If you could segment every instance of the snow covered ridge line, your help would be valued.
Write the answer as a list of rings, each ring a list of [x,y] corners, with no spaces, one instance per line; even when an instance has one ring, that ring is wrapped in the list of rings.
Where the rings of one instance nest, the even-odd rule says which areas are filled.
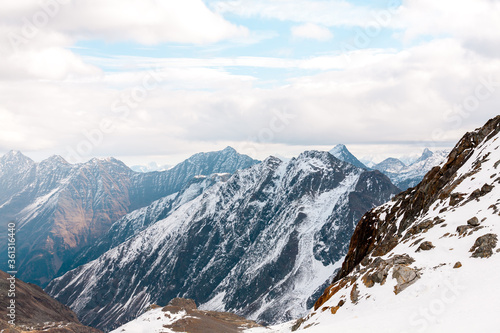
[[[497,245],[500,226],[500,116],[496,116],[476,131],[466,134],[451,152],[446,162],[430,171],[419,185],[400,194],[390,202],[371,210],[360,221],[350,242],[349,250],[340,272],[315,304],[314,311],[294,324],[293,330],[312,332],[347,331],[397,332],[494,331],[498,329],[498,311],[500,307],[500,291],[497,286],[500,272],[500,250]]]
[[[94,261],[79,267],[52,281],[47,288],[48,292],[75,310],[85,323],[111,330],[142,313],[150,303],[165,304],[174,297],[194,298],[203,310],[228,311],[264,322],[282,322],[306,314],[317,297],[331,281],[336,267],[342,260],[356,223],[367,210],[388,200],[399,191],[381,172],[363,170],[341,161],[326,152],[308,151],[287,162],[271,157],[252,167],[235,173],[225,182],[219,182],[194,199],[180,206],[167,217],[149,226],[130,239],[105,253]]]

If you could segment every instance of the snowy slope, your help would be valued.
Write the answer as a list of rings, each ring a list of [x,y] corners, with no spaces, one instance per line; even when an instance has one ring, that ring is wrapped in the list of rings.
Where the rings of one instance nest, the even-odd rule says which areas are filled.
[[[387,200],[398,191],[383,174],[377,171],[369,172],[340,161],[328,153],[311,151],[285,163],[272,156],[260,164],[234,174],[229,180],[215,184],[193,200],[180,206],[164,219],[150,226],[129,240],[105,253],[97,259],[72,271],[53,281],[46,289],[49,293],[75,310],[83,322],[105,328],[113,328],[140,314],[150,303],[165,304],[174,297],[194,298],[204,310],[230,311],[262,321],[273,322],[287,320],[305,314],[318,295],[331,280],[335,270],[346,252],[348,242],[357,221],[367,210]]]
[[[149,307],[146,312],[134,320],[127,323],[112,331],[111,333],[156,333],[192,332],[215,333],[236,333],[241,331],[246,328],[261,327],[261,325],[234,314],[223,312],[207,311],[198,309],[194,301],[186,299],[176,298],[163,308],[156,305]]]
[[[498,242],[500,230],[500,116],[496,116],[480,129],[465,135],[452,151],[446,162],[439,168],[432,169],[418,186],[399,195],[390,202],[372,210],[361,219],[351,241],[349,252],[341,270],[332,284],[316,302],[315,309],[305,318],[295,323],[297,331],[314,332],[468,332],[497,332],[500,322],[500,290],[497,285],[500,274],[500,248]],[[288,331],[276,328],[276,332]]]

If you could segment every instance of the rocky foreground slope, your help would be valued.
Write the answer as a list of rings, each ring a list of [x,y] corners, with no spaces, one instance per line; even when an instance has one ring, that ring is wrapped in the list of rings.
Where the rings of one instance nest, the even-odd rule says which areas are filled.
[[[225,312],[207,311],[198,309],[195,302],[190,299],[174,298],[167,306],[163,307],[155,305],[150,306],[148,310],[135,320],[124,325],[111,332],[112,333],[144,333],[177,332],[200,333],[238,333],[249,328],[261,327],[261,325],[234,314]]]
[[[0,331],[6,333],[37,332],[60,333],[102,333],[100,330],[82,325],[75,314],[66,306],[49,297],[40,287],[27,283],[17,279],[14,284],[10,274],[0,271],[0,293],[2,296],[0,299]],[[14,300],[14,312],[8,307],[12,305],[10,300]],[[15,326],[8,324],[9,320],[14,320]],[[7,297],[10,293],[13,297]],[[7,314],[11,314],[10,318]]]
[[[500,250],[498,243],[500,228],[500,115],[485,123],[483,127],[465,135],[451,152],[444,164],[431,170],[419,185],[400,194],[390,202],[371,210],[359,222],[350,243],[349,250],[341,269],[332,283],[314,305],[314,311],[293,325],[293,330],[311,332],[351,331],[392,332],[496,332],[499,326],[500,296],[498,281],[500,274]],[[274,331],[290,331],[285,326]]]
[[[265,322],[275,322],[292,319],[305,314],[326,285],[330,282],[336,266],[340,264],[357,221],[369,209],[386,201],[399,192],[381,172],[367,171],[341,161],[326,152],[311,151],[304,153],[288,162],[272,157],[248,169],[237,172],[226,181],[215,184],[194,199],[178,207],[164,219],[151,225],[132,238],[108,251],[92,262],[79,267],[52,281],[46,290],[52,295],[75,310],[84,323],[107,329],[116,327],[138,316],[151,303],[166,304],[175,297],[193,298],[205,310],[229,311]]]

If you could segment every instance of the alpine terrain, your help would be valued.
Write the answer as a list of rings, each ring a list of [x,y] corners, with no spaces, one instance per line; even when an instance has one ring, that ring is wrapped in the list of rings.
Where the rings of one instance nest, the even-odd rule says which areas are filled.
[[[124,230],[149,223],[151,215],[155,221],[164,204],[169,215],[137,232],[125,232],[132,237],[117,246],[112,241],[107,243],[108,250],[96,259],[69,272],[51,282],[46,289],[48,293],[73,309],[84,323],[106,330],[113,329],[140,315],[151,304],[164,305],[176,297],[191,298],[204,310],[229,311],[261,322],[274,323],[289,320],[306,314],[322,291],[331,281],[347,250],[349,240],[360,217],[368,210],[387,201],[399,191],[380,171],[368,171],[343,162],[326,152],[307,151],[285,163],[273,156],[250,168],[238,171],[225,181],[217,181],[193,199],[170,210],[171,198],[158,201],[151,206],[132,213],[116,225],[117,230]]]
[[[437,151],[433,152],[426,148],[418,159],[409,165],[406,165],[398,159],[394,158],[388,158],[372,167],[372,168],[380,171],[387,175],[396,186],[403,190],[416,186],[432,168],[439,165],[445,161],[450,151]]]
[[[332,283],[314,305],[314,311],[293,325],[293,330],[311,332],[353,331],[396,332],[498,332],[500,304],[500,292],[498,288],[498,277],[500,273],[500,259],[498,241],[500,230],[500,116],[497,116],[475,131],[466,134],[458,143],[441,166],[433,168],[419,185],[396,196],[390,202],[373,209],[364,215],[357,226],[349,246],[349,250],[342,266]],[[288,331],[285,325],[275,331]]]
[[[73,261],[76,253],[89,245],[107,232],[112,224],[130,212],[148,205],[157,200],[180,191],[197,175],[208,175],[220,172],[232,173],[237,170],[246,168],[258,162],[245,155],[241,155],[229,147],[221,151],[196,154],[173,168],[163,172],[140,173],[134,172],[121,162],[113,158],[103,159],[93,159],[83,164],[70,164],[58,155],[37,163],[20,153],[12,151],[0,158],[0,223],[4,226],[11,221],[15,221],[17,225],[17,247],[19,266],[24,267],[20,272],[20,278],[44,286],[55,276],[60,269],[70,265],[64,263]],[[3,256],[0,263],[4,270],[7,256]],[[5,234],[1,234],[0,241],[5,246]]]

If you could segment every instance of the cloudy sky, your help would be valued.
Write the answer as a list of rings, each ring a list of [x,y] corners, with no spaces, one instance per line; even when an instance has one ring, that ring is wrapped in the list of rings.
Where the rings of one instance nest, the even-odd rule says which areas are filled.
[[[359,157],[381,158],[388,155],[398,156],[420,152],[425,147],[437,148],[450,147],[467,131],[476,128],[500,112],[500,0],[350,0],[57,0],[0,1],[0,155],[14,148],[38,160],[57,153],[72,161],[85,161],[92,157],[116,156],[131,165],[150,162],[174,163],[196,152],[222,149],[228,145],[259,159],[274,154],[293,156],[307,149],[329,149],[337,143],[344,143]]]

